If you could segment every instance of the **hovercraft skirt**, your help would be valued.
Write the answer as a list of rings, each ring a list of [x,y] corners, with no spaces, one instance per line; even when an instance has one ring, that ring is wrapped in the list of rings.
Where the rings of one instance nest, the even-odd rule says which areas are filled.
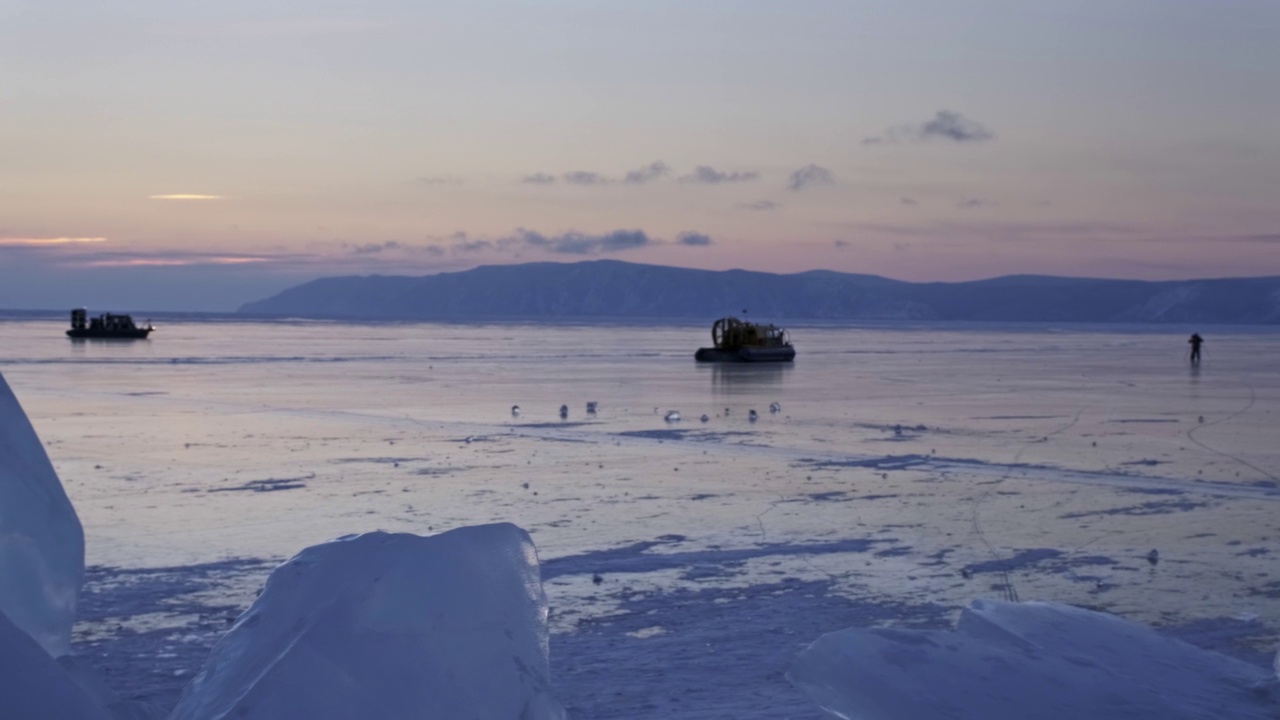
[[[796,352],[792,346],[788,345],[780,347],[745,347],[735,350],[723,350],[712,347],[700,348],[695,354],[695,360],[699,362],[790,362],[794,360]]]

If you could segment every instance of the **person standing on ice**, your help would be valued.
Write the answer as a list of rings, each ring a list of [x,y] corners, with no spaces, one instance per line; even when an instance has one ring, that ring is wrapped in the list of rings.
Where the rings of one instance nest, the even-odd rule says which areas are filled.
[[[1191,364],[1198,365],[1201,357],[1201,346],[1204,341],[1197,333],[1193,333],[1190,337],[1188,341],[1191,346],[1190,359]]]

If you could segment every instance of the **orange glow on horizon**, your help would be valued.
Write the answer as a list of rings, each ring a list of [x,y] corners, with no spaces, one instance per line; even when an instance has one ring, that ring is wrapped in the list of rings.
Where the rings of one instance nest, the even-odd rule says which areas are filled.
[[[266,262],[267,258],[253,257],[224,256],[226,257],[179,258],[139,258],[96,260],[85,264],[91,267],[167,267],[202,265],[233,265]]]
[[[106,237],[67,237],[45,238],[18,238],[0,237],[0,246],[47,246],[81,244],[100,243],[108,241]]]

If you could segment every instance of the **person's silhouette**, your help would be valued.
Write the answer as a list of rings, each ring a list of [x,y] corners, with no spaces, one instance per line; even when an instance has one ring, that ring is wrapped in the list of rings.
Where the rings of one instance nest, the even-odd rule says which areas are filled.
[[[1188,341],[1191,346],[1190,361],[1193,365],[1198,365],[1201,358],[1201,346],[1204,342],[1203,338],[1196,333],[1193,333],[1190,337]]]

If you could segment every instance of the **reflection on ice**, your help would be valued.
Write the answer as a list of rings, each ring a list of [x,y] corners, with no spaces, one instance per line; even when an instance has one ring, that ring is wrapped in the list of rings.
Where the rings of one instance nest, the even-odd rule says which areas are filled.
[[[767,388],[773,391],[781,391],[785,386],[786,380],[795,370],[795,365],[791,363],[712,363],[708,369],[707,364],[701,364],[696,367],[700,373],[710,373],[714,393],[727,395],[742,394],[753,394],[758,390]]]

